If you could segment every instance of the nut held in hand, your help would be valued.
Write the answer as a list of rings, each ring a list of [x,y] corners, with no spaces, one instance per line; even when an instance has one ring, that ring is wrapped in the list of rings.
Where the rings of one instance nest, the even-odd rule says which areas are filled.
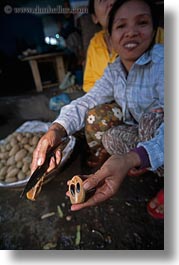
[[[71,204],[76,204],[84,202],[85,198],[85,190],[83,188],[82,182],[83,183],[82,179],[78,176],[74,176],[69,182],[69,188],[70,198]]]

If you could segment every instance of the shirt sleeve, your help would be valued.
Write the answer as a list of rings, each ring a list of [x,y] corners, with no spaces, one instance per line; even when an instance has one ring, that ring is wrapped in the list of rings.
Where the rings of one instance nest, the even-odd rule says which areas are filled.
[[[68,136],[74,133],[84,127],[85,123],[85,117],[88,110],[98,105],[110,102],[114,99],[113,94],[113,79],[111,73],[110,67],[107,67],[102,78],[98,81],[97,81],[92,89],[86,94],[84,96],[73,101],[68,105],[64,106],[61,110],[60,114],[54,122],[56,122],[60,124],[64,127],[67,132]]]
[[[132,151],[138,154],[140,158],[141,162],[141,164],[139,168],[140,169],[146,168],[150,167],[150,162],[148,154],[144,147],[140,146],[141,147],[137,147],[131,150]]]
[[[157,130],[153,138],[145,142],[140,142],[137,147],[142,146],[144,147],[148,154],[151,166],[150,168],[153,172],[154,171],[161,166],[165,165],[164,164],[164,124],[163,122]],[[163,64],[162,62],[159,66],[157,78],[157,84],[155,88],[158,94],[159,100],[159,107],[164,108],[164,71]]]
[[[151,140],[144,142],[139,143],[137,146],[138,147],[142,146],[143,147],[144,147],[148,154],[151,166],[150,170],[154,171],[161,166],[164,165],[164,123],[162,123],[156,132],[155,136]]]

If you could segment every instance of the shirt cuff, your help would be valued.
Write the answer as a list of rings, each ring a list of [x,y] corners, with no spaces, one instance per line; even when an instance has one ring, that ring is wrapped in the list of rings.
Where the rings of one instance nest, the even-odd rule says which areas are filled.
[[[139,169],[151,167],[151,166],[148,154],[144,147],[140,146],[141,147],[137,147],[131,150],[131,151],[136,152],[139,156],[141,161],[141,165],[140,165]]]

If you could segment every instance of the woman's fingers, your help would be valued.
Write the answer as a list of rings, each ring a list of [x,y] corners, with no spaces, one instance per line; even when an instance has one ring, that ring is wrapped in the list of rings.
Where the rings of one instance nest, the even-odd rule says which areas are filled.
[[[62,151],[61,150],[57,150],[55,153],[56,160],[56,164],[59,165],[62,159]]]
[[[102,202],[103,202],[108,199],[113,195],[114,195],[111,191],[111,190],[105,182],[101,187],[98,187],[94,195],[89,198],[88,200],[83,203],[77,204],[75,204],[71,206],[71,210],[74,211],[80,210],[84,208],[94,206]],[[69,194],[67,191],[66,195],[69,196]]]
[[[58,149],[52,157],[50,161],[49,168],[48,167],[47,172],[49,172],[59,165],[61,161],[62,157],[60,149],[59,151]]]
[[[44,139],[39,141],[37,146],[33,153],[33,159],[31,165],[31,173],[33,173],[37,167],[43,164],[45,160],[47,150],[49,146],[47,139]]]
[[[107,169],[102,167],[103,168],[99,169],[95,174],[88,175],[90,176],[83,182],[83,186],[85,190],[90,190],[97,187],[99,183],[103,181],[107,176],[108,178],[108,173]]]
[[[47,139],[43,139],[41,140],[40,140],[33,154],[33,160],[31,166],[31,172],[33,173],[37,167],[43,164],[45,160],[47,151],[48,151],[50,147],[49,143]],[[49,167],[47,171],[48,172],[50,171],[60,164],[62,157],[61,151],[59,150],[58,149],[52,157],[50,161]]]
[[[56,159],[55,155],[53,155],[50,161],[49,166],[47,170],[47,172],[50,172],[52,170],[57,166]]]

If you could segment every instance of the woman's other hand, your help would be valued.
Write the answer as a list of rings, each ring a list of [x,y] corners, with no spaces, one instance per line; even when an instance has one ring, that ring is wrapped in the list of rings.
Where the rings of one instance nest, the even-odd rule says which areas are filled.
[[[47,151],[48,151],[55,146],[56,146],[59,144],[60,144],[62,138],[66,136],[66,132],[64,128],[59,124],[58,123],[54,123],[49,129],[41,138],[38,143],[36,148],[33,153],[33,158],[31,166],[31,175],[35,170],[36,168],[44,163],[46,156]],[[48,172],[55,168],[59,163],[61,160],[61,155],[59,151],[56,151],[55,156],[56,157],[52,157],[50,163],[49,167],[47,171]]]

